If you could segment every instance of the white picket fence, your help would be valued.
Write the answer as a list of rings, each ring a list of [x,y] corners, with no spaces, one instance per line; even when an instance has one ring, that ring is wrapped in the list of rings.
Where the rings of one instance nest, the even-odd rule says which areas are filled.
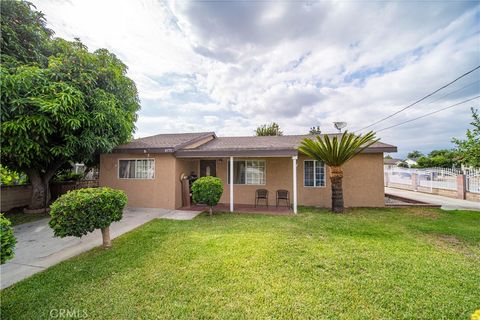
[[[463,171],[465,171],[466,179],[466,190],[469,192],[476,193],[480,193],[480,168],[475,168],[477,169],[467,169]]]
[[[422,169],[406,168],[394,167],[392,168],[385,169],[385,180],[386,185],[393,183],[410,186],[416,190],[418,187],[429,188],[431,192],[432,188],[452,190],[457,190],[457,175],[462,174],[461,169],[439,168],[426,168]],[[472,185],[472,189],[474,189],[474,179],[471,179]],[[413,180],[412,177],[415,173],[417,179]]]

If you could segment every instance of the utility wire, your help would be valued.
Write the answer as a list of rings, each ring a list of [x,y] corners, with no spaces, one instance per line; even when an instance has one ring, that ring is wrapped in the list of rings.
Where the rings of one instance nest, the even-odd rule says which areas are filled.
[[[480,80],[476,80],[466,85],[448,93],[447,93],[440,97],[432,101],[427,103],[427,105],[434,103],[440,100],[441,100],[446,97],[464,90],[476,84],[480,83]]]
[[[446,107],[423,115],[406,121],[387,127],[380,129],[375,132],[379,132],[387,130],[404,124],[415,121],[417,120],[440,112],[454,107],[474,100],[480,98],[480,95],[474,97],[455,104]]]
[[[480,65],[473,69],[463,74],[452,81],[446,84],[429,94],[401,109],[392,114],[385,117],[369,125],[354,131],[361,131],[367,128],[371,127],[392,117],[409,108],[410,108],[419,103],[430,97],[436,93],[442,90],[468,75],[480,68]]]

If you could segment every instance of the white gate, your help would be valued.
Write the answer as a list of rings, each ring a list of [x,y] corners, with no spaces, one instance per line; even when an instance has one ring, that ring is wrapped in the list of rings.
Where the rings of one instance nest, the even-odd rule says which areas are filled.
[[[465,170],[466,182],[466,190],[469,192],[476,193],[480,193],[480,169],[478,168],[476,169],[471,169]]]
[[[417,185],[415,189],[416,190],[418,190],[418,187],[428,188],[430,192],[432,192],[433,184],[433,175],[434,175],[433,171],[429,169],[426,169],[422,170],[418,169],[416,170],[417,178]]]
[[[430,168],[427,170],[431,170],[432,178],[432,186],[433,188],[453,190],[457,190],[457,175],[461,174],[461,170],[457,169],[441,168]]]

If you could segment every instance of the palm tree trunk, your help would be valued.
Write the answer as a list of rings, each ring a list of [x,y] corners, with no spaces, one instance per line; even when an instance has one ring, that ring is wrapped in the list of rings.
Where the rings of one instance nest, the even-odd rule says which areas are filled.
[[[343,213],[344,211],[343,186],[342,188],[343,171],[341,167],[331,167],[331,175],[330,175],[332,195],[332,211],[336,213]]]

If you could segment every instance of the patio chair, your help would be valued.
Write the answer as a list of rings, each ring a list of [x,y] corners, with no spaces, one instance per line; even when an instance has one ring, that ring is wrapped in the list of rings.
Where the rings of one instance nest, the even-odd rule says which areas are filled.
[[[257,189],[255,193],[255,206],[256,208],[260,200],[265,200],[267,208],[268,208],[268,190],[264,189]]]
[[[278,207],[281,200],[284,200],[288,208],[290,205],[289,192],[290,191],[281,189],[276,191],[276,207]]]

